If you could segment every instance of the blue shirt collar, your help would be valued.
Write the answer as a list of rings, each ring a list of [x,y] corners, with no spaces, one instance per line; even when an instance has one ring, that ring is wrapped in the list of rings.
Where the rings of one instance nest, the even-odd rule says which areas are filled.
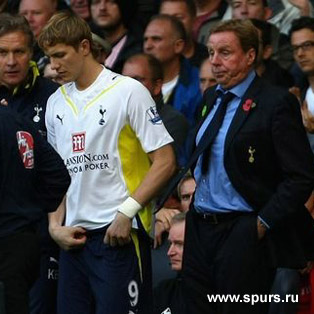
[[[219,84],[216,89],[216,91],[219,90],[225,93],[228,91],[232,92],[235,95],[239,98],[242,98],[244,94],[254,79],[256,75],[255,71],[253,70],[251,70],[246,78],[240,83],[228,90],[223,89],[221,85]]]

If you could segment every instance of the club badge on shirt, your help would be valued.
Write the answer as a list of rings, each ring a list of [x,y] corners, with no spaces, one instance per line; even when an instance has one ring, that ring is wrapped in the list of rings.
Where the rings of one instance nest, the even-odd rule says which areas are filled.
[[[39,113],[43,110],[42,107],[39,107],[39,104],[36,104],[34,108],[34,110],[36,113],[34,117],[33,116],[33,120],[36,124],[37,123],[41,120]]]
[[[31,134],[25,131],[18,131],[16,134],[19,152],[24,165],[25,169],[33,169],[34,167],[34,142],[33,138]]]

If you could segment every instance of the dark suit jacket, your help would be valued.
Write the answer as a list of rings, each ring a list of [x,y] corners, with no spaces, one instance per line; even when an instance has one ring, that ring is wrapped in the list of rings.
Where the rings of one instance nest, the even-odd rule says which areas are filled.
[[[269,248],[270,256],[270,262],[272,266],[299,267],[303,266],[306,260],[314,257],[314,227],[313,220],[303,205],[310,195],[314,186],[314,160],[301,119],[300,107],[296,98],[291,94],[280,88],[269,85],[256,77],[246,92],[237,110],[226,136],[224,156],[224,165],[230,180],[234,187],[250,205],[270,226],[265,239]],[[211,88],[204,94],[204,100],[209,112],[213,105],[214,92],[215,88]],[[248,99],[252,101],[251,107],[246,111],[243,105]],[[253,163],[248,159],[252,156],[254,158]],[[250,154],[249,149],[255,152]]]

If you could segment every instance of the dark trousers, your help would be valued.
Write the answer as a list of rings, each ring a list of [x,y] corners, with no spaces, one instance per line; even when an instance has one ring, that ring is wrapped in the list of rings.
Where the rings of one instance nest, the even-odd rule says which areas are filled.
[[[29,290],[39,274],[40,254],[40,249],[38,237],[34,232],[29,231],[25,231],[16,234],[0,238],[0,281],[3,282],[4,287],[5,305],[6,314],[25,314],[29,313]]]
[[[268,268],[267,250],[263,240],[258,240],[257,233],[257,217],[253,214],[246,214],[234,216],[228,216],[220,222],[216,223],[204,219],[191,208],[187,215],[183,267],[183,275],[187,306],[187,313],[200,314],[262,314],[267,313],[268,302],[258,302],[253,305],[249,298],[253,295],[269,295],[275,270]],[[243,300],[235,302],[214,300],[209,301],[208,297],[212,297],[218,294],[239,296]],[[244,299],[245,295],[249,296]]]

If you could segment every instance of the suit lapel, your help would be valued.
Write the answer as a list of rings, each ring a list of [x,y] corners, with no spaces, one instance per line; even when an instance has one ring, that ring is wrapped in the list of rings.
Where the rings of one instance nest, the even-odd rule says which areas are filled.
[[[252,109],[253,111],[256,104],[254,99],[260,87],[261,80],[257,75],[243,96],[237,109],[234,117],[229,128],[226,136],[225,145],[225,152],[227,151],[234,137],[241,127],[249,115]],[[245,104],[247,100],[252,100],[254,104],[253,107],[251,107],[245,110],[243,105]]]

